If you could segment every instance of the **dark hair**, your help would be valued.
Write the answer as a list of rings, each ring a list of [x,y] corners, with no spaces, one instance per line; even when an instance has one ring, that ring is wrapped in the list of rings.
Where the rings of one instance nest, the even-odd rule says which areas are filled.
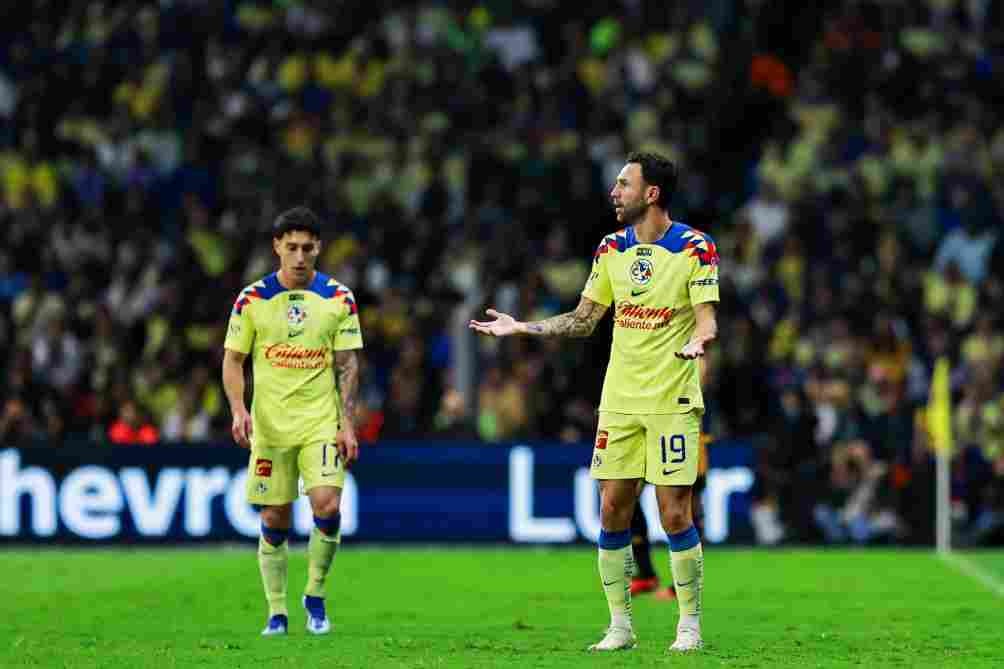
[[[278,215],[273,223],[272,234],[273,238],[280,239],[287,233],[295,231],[305,231],[320,239],[321,236],[321,221],[313,211],[306,207],[299,206],[288,210]]]
[[[627,163],[636,163],[640,165],[642,177],[647,184],[659,187],[660,191],[656,204],[666,210],[675,191],[678,179],[678,171],[676,165],[666,158],[658,154],[649,152],[631,152],[627,158]]]

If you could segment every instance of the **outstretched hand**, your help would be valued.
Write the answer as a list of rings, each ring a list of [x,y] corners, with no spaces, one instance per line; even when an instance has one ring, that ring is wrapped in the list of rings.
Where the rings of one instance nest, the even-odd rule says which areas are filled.
[[[674,353],[676,357],[681,359],[692,360],[699,357],[703,357],[705,353],[704,349],[704,345],[702,341],[695,341],[687,343],[680,351]]]
[[[469,328],[481,334],[498,337],[513,335],[520,332],[519,323],[510,315],[491,309],[487,309],[486,314],[495,320],[489,321],[478,321],[473,319],[469,321]]]

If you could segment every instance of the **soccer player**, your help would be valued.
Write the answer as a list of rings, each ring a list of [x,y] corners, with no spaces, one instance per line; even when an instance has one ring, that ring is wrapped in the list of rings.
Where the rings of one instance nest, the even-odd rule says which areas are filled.
[[[595,252],[593,267],[576,310],[541,321],[524,322],[489,308],[490,321],[470,321],[469,327],[480,333],[497,337],[511,335],[589,337],[610,305],[614,304],[614,330],[611,353],[599,407],[599,421],[591,465],[592,476],[599,480],[601,500],[601,529],[598,553],[599,570],[612,621],[603,639],[589,648],[598,652],[635,647],[629,584],[632,572],[631,521],[641,480],[655,485],[662,525],[669,536],[671,561],[680,614],[673,651],[697,650],[702,645],[700,622],[703,563],[702,545],[692,519],[691,490],[697,476],[700,426],[704,406],[697,362],[717,333],[714,302],[718,301],[718,255],[712,238],[669,217],[667,207],[677,182],[677,169],[668,159],[653,153],[631,153],[610,194],[618,222],[627,227],[604,238]]]
[[[314,268],[321,246],[321,222],[311,210],[299,206],[280,214],[274,222],[272,246],[279,259],[279,270],[245,288],[235,301],[224,345],[223,382],[233,417],[232,436],[239,445],[250,449],[247,484],[248,501],[260,508],[261,524],[258,559],[270,616],[262,635],[285,635],[288,629],[287,590],[288,538],[292,509],[301,476],[312,508],[315,523],[308,544],[308,576],[303,599],[309,633],[328,634],[331,626],[325,610],[325,582],[340,541],[340,502],[346,469],[357,459],[359,448],[352,421],[358,386],[358,363],[355,351],[362,347],[358,309],[351,290]],[[253,400],[250,414],[245,406],[243,362],[250,354],[253,364]]]

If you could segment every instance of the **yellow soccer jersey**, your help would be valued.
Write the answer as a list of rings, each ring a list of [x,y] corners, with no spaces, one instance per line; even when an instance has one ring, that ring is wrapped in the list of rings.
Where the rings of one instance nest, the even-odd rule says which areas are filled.
[[[224,347],[251,355],[253,367],[252,438],[255,443],[270,448],[288,448],[323,442],[335,442],[340,404],[333,367],[334,351],[363,348],[357,306],[351,291],[328,276],[318,272],[308,288],[291,290],[283,287],[274,273],[244,289],[234,303]]]
[[[694,305],[719,300],[717,249],[711,237],[679,222],[674,222],[661,239],[654,243],[642,243],[637,240],[633,226],[603,238],[594,256],[593,270],[582,293],[586,298],[607,306],[614,304],[614,329],[611,354],[602,393],[599,411],[635,414],[682,413],[704,406],[697,361],[677,359],[674,355],[686,345],[695,330]]]

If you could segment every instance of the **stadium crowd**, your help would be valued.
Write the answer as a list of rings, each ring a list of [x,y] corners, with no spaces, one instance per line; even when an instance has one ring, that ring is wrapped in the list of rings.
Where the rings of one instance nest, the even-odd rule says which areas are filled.
[[[62,3],[32,0],[0,28],[0,351],[0,444],[131,443],[229,439],[229,416],[219,381],[222,339],[230,307],[240,288],[273,269],[268,227],[282,208],[305,202],[331,224],[320,266],[356,291],[366,344],[358,428],[364,441],[414,438],[590,442],[611,325],[588,342],[475,340],[455,323],[490,305],[531,319],[573,308],[597,243],[614,225],[606,194],[629,149],[657,149],[679,162],[682,178],[671,212],[715,237],[722,260],[721,336],[711,356],[708,428],[716,438],[753,438],[759,456],[754,517],[759,541],[930,541],[932,463],[922,416],[935,358],[951,358],[956,439],[952,498],[967,541],[999,539],[1004,520],[1004,333],[999,306],[1004,295],[1004,125],[995,97],[1004,67],[1002,1],[829,2],[785,15],[785,3],[627,1],[584,8],[555,0],[416,3],[214,2],[196,0]],[[456,358],[472,348],[478,364],[462,369]]]

